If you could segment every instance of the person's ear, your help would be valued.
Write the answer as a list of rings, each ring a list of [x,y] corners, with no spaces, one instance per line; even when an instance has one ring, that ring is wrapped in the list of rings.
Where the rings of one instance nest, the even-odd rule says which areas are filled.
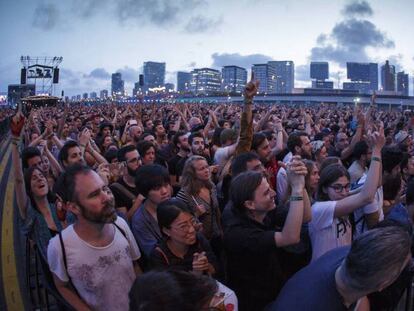
[[[169,237],[170,237],[171,233],[171,229],[166,228],[162,228],[162,232]]]
[[[250,200],[248,200],[244,202],[244,206],[249,210],[254,210],[255,208],[255,206],[254,201]]]

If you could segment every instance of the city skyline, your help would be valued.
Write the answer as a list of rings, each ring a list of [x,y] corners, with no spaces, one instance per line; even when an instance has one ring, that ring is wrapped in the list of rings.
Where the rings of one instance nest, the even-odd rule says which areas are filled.
[[[61,80],[57,91],[63,88],[68,96],[111,88],[111,73],[121,72],[129,95],[143,70],[144,61],[166,62],[166,82],[177,84],[176,74],[179,70],[189,72],[196,68],[208,67],[220,70],[224,65],[236,65],[250,70],[252,65],[270,61],[291,60],[295,63],[295,87],[310,87],[310,61],[329,61],[330,80],[337,86],[339,70],[341,83],[346,81],[346,62],[376,62],[381,67],[387,59],[396,67],[396,72],[405,71],[410,77],[410,95],[413,95],[414,43],[405,27],[410,24],[414,3],[404,0],[385,3],[376,1],[296,1],[292,3],[276,3],[269,0],[262,0],[255,2],[229,0],[225,2],[194,0],[167,1],[85,0],[72,0],[61,3],[42,1],[19,1],[3,0],[0,4],[0,26],[8,31],[3,33],[3,47],[0,60],[0,92],[6,91],[8,84],[19,83],[20,55],[37,56],[63,56],[60,75]]]

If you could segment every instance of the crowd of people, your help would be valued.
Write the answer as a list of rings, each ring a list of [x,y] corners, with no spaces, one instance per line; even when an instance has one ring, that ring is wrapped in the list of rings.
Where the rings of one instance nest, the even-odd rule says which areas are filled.
[[[312,107],[254,104],[259,82],[252,80],[246,85],[243,104],[208,104],[122,105],[112,103],[90,106],[76,104],[34,109],[24,115],[20,110],[11,117],[12,153],[17,206],[27,235],[36,245],[39,253],[48,264],[58,292],[75,310],[388,310],[396,306],[406,288],[412,282],[411,253],[414,200],[414,162],[411,115],[400,111],[380,111],[375,104],[375,94],[369,107],[320,105]]]

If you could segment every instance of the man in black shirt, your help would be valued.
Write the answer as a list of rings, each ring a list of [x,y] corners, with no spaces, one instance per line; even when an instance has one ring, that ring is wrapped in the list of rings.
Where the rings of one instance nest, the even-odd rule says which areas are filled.
[[[135,175],[141,164],[140,156],[135,146],[133,145],[127,145],[119,150],[117,155],[119,163],[123,163],[123,174],[116,182],[110,185],[110,189],[114,195],[117,211],[125,214],[129,221],[143,201],[144,197],[140,195],[135,185]]]

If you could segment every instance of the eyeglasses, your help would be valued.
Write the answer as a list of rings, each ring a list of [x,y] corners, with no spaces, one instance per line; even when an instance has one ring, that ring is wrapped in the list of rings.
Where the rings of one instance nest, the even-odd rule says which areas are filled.
[[[347,185],[338,184],[334,184],[328,187],[334,189],[335,193],[339,193],[343,192],[344,188],[348,193],[351,187],[351,184],[349,183],[345,184]]]
[[[195,229],[199,224],[199,222],[197,218],[193,217],[186,222],[184,223],[182,223],[178,226],[174,228],[176,229],[182,232],[188,232],[190,229],[191,228]],[[175,227],[171,227],[173,228]]]

